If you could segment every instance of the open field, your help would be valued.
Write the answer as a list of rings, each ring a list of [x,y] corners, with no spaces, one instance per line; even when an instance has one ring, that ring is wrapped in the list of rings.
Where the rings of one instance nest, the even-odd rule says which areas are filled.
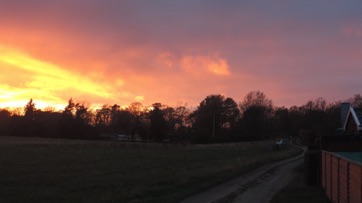
[[[178,202],[186,197],[267,163],[295,155],[301,152],[297,149],[293,148],[277,151],[272,150],[273,141],[254,142],[230,144],[200,145],[189,145],[185,146],[156,144],[132,143],[123,143],[100,141],[82,141],[0,137],[0,202]]]

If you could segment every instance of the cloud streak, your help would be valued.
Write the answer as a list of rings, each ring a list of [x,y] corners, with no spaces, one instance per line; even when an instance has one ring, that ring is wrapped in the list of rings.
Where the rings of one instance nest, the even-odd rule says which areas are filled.
[[[64,95],[66,91],[70,91],[76,95],[83,94],[101,98],[112,99],[112,94],[108,88],[98,83],[93,83],[89,78],[85,78],[79,75],[74,74],[55,65],[37,60],[23,53],[4,47],[0,47],[0,63],[7,78],[20,81],[19,85],[11,84],[11,86],[20,90],[17,94],[12,91],[6,95],[11,99],[17,99],[10,96],[13,95],[19,95],[23,94],[25,90],[29,91],[27,96],[39,96],[49,100],[61,100],[60,98]],[[19,79],[15,72],[19,72],[21,75],[26,73],[27,77],[23,79]],[[9,90],[9,87],[2,87]]]
[[[182,58],[181,65],[182,69],[187,73],[189,73],[193,75],[197,74],[198,75],[202,75],[206,73],[209,73],[220,76],[225,76],[230,75],[229,67],[227,62],[226,60],[219,57],[199,56],[186,56]]]

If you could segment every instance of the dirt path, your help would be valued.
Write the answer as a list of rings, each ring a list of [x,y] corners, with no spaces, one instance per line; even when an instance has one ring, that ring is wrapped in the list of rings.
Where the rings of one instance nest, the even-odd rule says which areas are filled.
[[[183,200],[182,203],[202,203],[221,202],[219,203],[232,202],[236,203],[243,202],[269,202],[275,194],[289,182],[294,176],[293,169],[303,162],[304,153],[301,155],[288,159],[266,165],[237,178],[219,185],[204,192]]]

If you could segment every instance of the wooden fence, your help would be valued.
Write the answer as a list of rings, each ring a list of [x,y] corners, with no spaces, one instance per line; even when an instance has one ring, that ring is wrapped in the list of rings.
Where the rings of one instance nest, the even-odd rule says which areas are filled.
[[[333,203],[337,202],[354,203],[362,203],[362,164],[358,162],[351,160],[336,153],[325,151],[322,150],[321,155],[321,183],[324,190],[326,194]]]

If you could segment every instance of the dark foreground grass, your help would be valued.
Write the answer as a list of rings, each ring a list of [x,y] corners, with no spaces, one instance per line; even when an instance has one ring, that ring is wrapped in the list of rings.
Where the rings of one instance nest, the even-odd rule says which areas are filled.
[[[272,150],[273,142],[261,142],[217,145],[192,145],[184,146],[149,144],[140,144],[88,141],[78,141],[6,138],[0,137],[0,202],[177,202],[189,196],[267,163],[295,155],[301,152],[297,149],[293,148],[277,151]]]
[[[322,188],[318,186],[307,186],[305,183],[304,169],[304,165],[301,165],[295,169],[296,174],[295,178],[290,181],[287,186],[278,192],[274,197],[271,202],[272,203],[291,203],[289,202],[298,203],[330,203],[330,201],[323,192]]]

